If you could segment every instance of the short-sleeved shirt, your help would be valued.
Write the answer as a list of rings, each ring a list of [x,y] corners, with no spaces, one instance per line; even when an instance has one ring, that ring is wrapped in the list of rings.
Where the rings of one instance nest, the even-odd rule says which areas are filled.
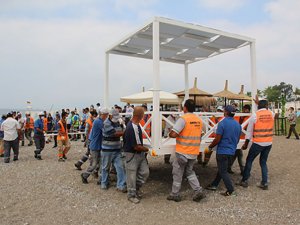
[[[17,130],[20,129],[20,125],[19,125],[18,121],[10,117],[8,117],[1,125],[1,130],[4,131],[4,135],[3,140],[7,141],[11,141],[15,140],[18,136],[18,134]]]
[[[240,138],[241,132],[241,125],[231,117],[225,117],[222,121],[218,123],[218,127],[216,133],[217,134],[222,135],[222,137],[217,147],[217,154],[234,155]]]
[[[96,118],[98,119],[94,120],[92,129],[89,136],[90,143],[89,147],[91,150],[92,151],[101,151],[102,147],[102,140],[103,136],[102,134],[103,124],[103,120],[100,118]]]
[[[142,131],[140,125],[133,124],[132,121],[129,121],[126,128],[123,139],[124,141],[124,150],[125,152],[136,153],[135,149],[133,148],[137,145],[143,145]]]
[[[44,134],[36,129],[38,128],[43,131],[44,127],[44,124],[43,119],[37,119],[36,121],[35,119],[34,126],[34,134],[37,135],[41,135]]]
[[[3,139],[4,135],[4,131],[0,129],[0,139]],[[1,118],[0,121],[0,128],[2,124],[5,120]]]

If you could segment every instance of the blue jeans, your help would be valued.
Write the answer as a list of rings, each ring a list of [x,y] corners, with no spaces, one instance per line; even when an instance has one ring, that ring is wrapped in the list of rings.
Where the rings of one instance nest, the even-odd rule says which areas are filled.
[[[114,167],[116,168],[117,176],[117,188],[119,189],[123,189],[125,188],[126,180],[126,176],[121,157],[121,153],[120,150],[113,150],[109,151],[102,151],[101,155],[102,165],[102,170],[101,187],[103,187],[104,188],[108,186],[109,172],[111,164],[113,163]]]
[[[253,143],[248,153],[248,155],[246,161],[245,169],[244,169],[242,181],[246,181],[249,179],[253,161],[254,161],[256,157],[260,154],[260,163],[262,175],[262,179],[261,184],[263,184],[263,185],[268,183],[268,174],[267,161],[269,153],[272,147],[272,145],[266,146],[261,146],[255,143]]]
[[[218,172],[215,179],[211,184],[216,187],[218,186],[222,178],[228,192],[232,193],[234,190],[234,188],[230,177],[227,171],[228,169],[229,164],[232,160],[233,156],[231,155],[220,154],[216,154],[217,165],[218,167]]]

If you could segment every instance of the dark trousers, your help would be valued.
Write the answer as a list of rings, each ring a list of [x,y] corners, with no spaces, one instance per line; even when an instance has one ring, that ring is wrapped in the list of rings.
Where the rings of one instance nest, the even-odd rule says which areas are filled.
[[[13,149],[14,155],[14,159],[18,159],[19,151],[19,140],[17,137],[16,139],[12,141],[8,141],[4,140],[4,162],[8,162],[10,161],[10,157],[11,149]]]
[[[45,137],[42,135],[34,135],[34,140],[36,148],[35,152],[34,150],[36,156],[40,156],[43,149],[44,149],[45,143]]]
[[[244,168],[243,157],[243,150],[239,149],[236,149],[235,155],[232,157],[232,161],[229,164],[229,168],[231,171],[231,168],[234,163],[236,159],[238,159],[238,163],[240,168],[240,172],[243,173]]]
[[[261,184],[265,185],[266,184],[268,183],[268,174],[267,161],[269,153],[272,147],[272,145],[266,146],[261,146],[255,143],[254,142],[249,150],[248,155],[246,161],[245,169],[244,169],[242,181],[246,181],[249,179],[251,170],[252,168],[252,164],[255,158],[260,154],[260,163],[262,175],[262,179]]]
[[[222,179],[226,187],[228,192],[230,192],[230,193],[234,191],[234,188],[230,177],[227,171],[228,169],[229,162],[231,162],[233,156],[231,155],[220,154],[216,154],[217,165],[218,167],[218,171],[217,175],[215,179],[212,183],[212,185],[217,187]]]
[[[299,135],[297,133],[296,128],[295,130],[296,124],[290,124],[289,132],[287,137],[289,138],[293,132],[297,140],[298,138],[299,140]]]

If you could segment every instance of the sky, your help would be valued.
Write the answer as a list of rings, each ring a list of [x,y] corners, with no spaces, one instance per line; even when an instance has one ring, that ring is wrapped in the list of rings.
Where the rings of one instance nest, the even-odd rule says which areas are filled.
[[[38,0],[0,0],[0,75],[1,79],[0,94],[0,108],[26,108],[26,101],[32,102],[32,107],[41,109],[73,107],[81,108],[99,102],[103,105],[105,61],[105,50],[116,43],[126,35],[134,31],[155,16],[159,16],[201,25],[237,34],[248,36],[256,40],[257,82],[258,89],[285,82],[300,88],[300,64],[298,60],[300,53],[300,0],[187,0],[183,1],[175,0]],[[189,71],[191,87],[196,76],[198,80],[198,88],[211,93],[217,92],[223,89],[225,80],[229,80],[229,90],[239,92],[241,84],[245,85],[245,90],[250,92],[250,61],[249,46],[234,51],[192,64]],[[149,90],[153,85],[152,75],[153,71],[151,60],[133,58],[115,55],[110,55],[110,104],[119,103],[120,97],[140,92],[143,86]],[[175,92],[184,90],[184,69],[182,65],[160,62],[161,87],[164,91]]]

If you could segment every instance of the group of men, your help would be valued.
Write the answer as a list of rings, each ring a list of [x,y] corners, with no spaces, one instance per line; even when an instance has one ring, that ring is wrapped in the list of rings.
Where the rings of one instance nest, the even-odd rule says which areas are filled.
[[[146,110],[145,107],[137,106],[132,109],[132,118],[125,124],[120,115],[120,109],[116,107],[110,110],[106,107],[90,111],[85,118],[85,132],[87,151],[79,161],[74,165],[79,171],[84,162],[90,159],[90,164],[81,175],[81,181],[87,185],[90,174],[97,174],[99,178],[98,183],[103,190],[107,190],[110,184],[109,175],[112,169],[117,175],[117,182],[116,189],[127,194],[128,200],[134,203],[139,203],[141,198],[141,188],[149,176],[149,167],[146,157],[149,150],[143,143],[143,135],[141,124]],[[206,197],[193,168],[199,153],[203,123],[201,119],[194,114],[196,104],[190,99],[185,101],[183,108],[184,114],[176,121],[174,126],[168,128],[168,136],[176,139],[176,149],[172,172],[173,178],[172,189],[167,199],[176,202],[181,201],[180,191],[184,174],[194,192],[192,199],[197,202]],[[259,155],[262,177],[259,187],[265,190],[268,189],[268,178],[267,159],[272,146],[274,115],[268,108],[268,101],[255,99],[259,109],[249,119],[245,140],[242,150],[246,150],[251,139],[252,144],[247,157],[245,166],[242,172],[242,180],[237,184],[248,188],[248,181],[254,159]],[[224,118],[218,123],[213,142],[208,147],[211,152],[215,148],[218,172],[215,178],[205,189],[215,191],[222,179],[226,187],[226,191],[222,195],[227,196],[235,195],[234,186],[228,172],[232,159],[236,155],[236,151],[242,132],[241,124],[233,118],[237,109],[230,105],[224,107]],[[10,148],[14,151],[14,160],[18,160],[18,148],[21,129],[19,123],[14,119],[13,115],[9,113],[4,121],[1,121],[1,131],[4,131],[4,143],[5,147],[4,162],[8,163],[10,159]],[[34,153],[35,159],[41,159],[41,153],[45,145],[44,115],[41,111],[38,119],[34,121],[28,114],[24,126],[34,132],[33,138],[36,146]],[[67,120],[68,112],[63,111],[57,123],[58,161],[65,161],[66,155],[70,148]]]

